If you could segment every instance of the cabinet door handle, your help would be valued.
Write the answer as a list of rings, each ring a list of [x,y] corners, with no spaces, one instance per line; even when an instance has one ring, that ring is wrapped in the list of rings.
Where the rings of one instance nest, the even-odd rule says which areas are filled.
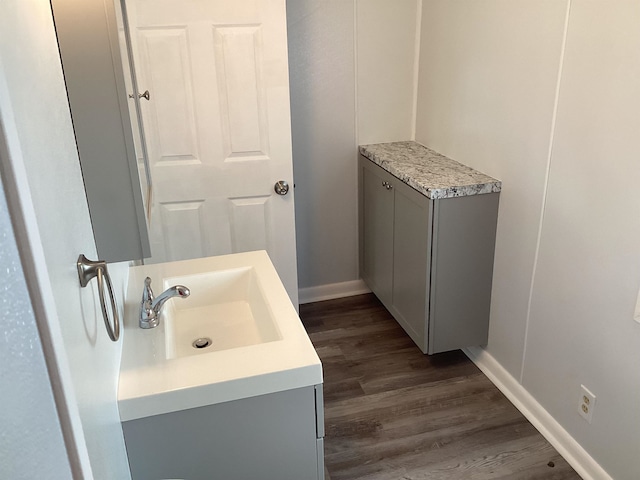
[[[384,187],[388,190],[392,189],[393,187],[390,183],[386,181],[382,181],[382,186]]]

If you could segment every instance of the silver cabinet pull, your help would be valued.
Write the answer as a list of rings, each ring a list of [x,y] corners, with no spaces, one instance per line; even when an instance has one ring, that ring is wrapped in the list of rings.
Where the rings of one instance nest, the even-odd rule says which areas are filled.
[[[274,186],[274,191],[279,195],[286,195],[289,191],[289,186],[287,182],[283,180],[276,182]]]
[[[382,186],[384,187],[388,190],[392,189],[393,187],[390,183],[386,181],[382,181]]]
[[[117,305],[110,278],[107,269],[106,262],[101,260],[95,261],[88,260],[82,253],[78,258],[77,263],[77,268],[81,287],[86,287],[90,280],[96,277],[98,284],[98,290],[102,313],[108,335],[111,340],[115,342],[119,339],[120,333],[120,323]],[[113,328],[110,322],[106,306],[105,289],[105,282],[110,299],[111,308],[113,316]]]

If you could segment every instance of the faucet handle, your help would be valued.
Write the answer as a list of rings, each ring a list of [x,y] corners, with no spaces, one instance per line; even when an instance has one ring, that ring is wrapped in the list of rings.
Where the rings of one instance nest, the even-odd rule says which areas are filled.
[[[144,304],[148,303],[150,306],[154,299],[154,296],[153,291],[151,287],[151,283],[152,281],[150,277],[146,277],[144,284],[142,296],[142,302],[143,306]]]

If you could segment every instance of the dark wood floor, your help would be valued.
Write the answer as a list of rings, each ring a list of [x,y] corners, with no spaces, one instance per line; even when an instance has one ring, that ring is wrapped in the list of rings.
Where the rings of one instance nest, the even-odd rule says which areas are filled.
[[[532,479],[559,480],[580,478],[556,451],[461,351],[429,356],[424,356],[372,294],[304,305],[300,306],[300,315],[323,363],[325,406],[325,461],[328,480],[383,479],[423,480],[492,479],[527,480]]]

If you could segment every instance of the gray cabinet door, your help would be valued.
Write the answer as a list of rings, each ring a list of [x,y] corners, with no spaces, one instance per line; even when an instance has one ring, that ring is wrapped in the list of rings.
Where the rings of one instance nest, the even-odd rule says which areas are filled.
[[[394,316],[423,352],[427,352],[427,307],[428,303],[431,217],[430,208],[433,202],[397,179],[394,183],[394,230],[393,253],[392,307]]]
[[[393,250],[393,217],[394,213],[393,196],[393,189],[387,189],[383,182],[387,181],[371,166],[367,165],[365,159],[362,163],[362,187],[361,206],[363,218],[362,245],[362,277],[388,309],[391,304],[392,294]]]

